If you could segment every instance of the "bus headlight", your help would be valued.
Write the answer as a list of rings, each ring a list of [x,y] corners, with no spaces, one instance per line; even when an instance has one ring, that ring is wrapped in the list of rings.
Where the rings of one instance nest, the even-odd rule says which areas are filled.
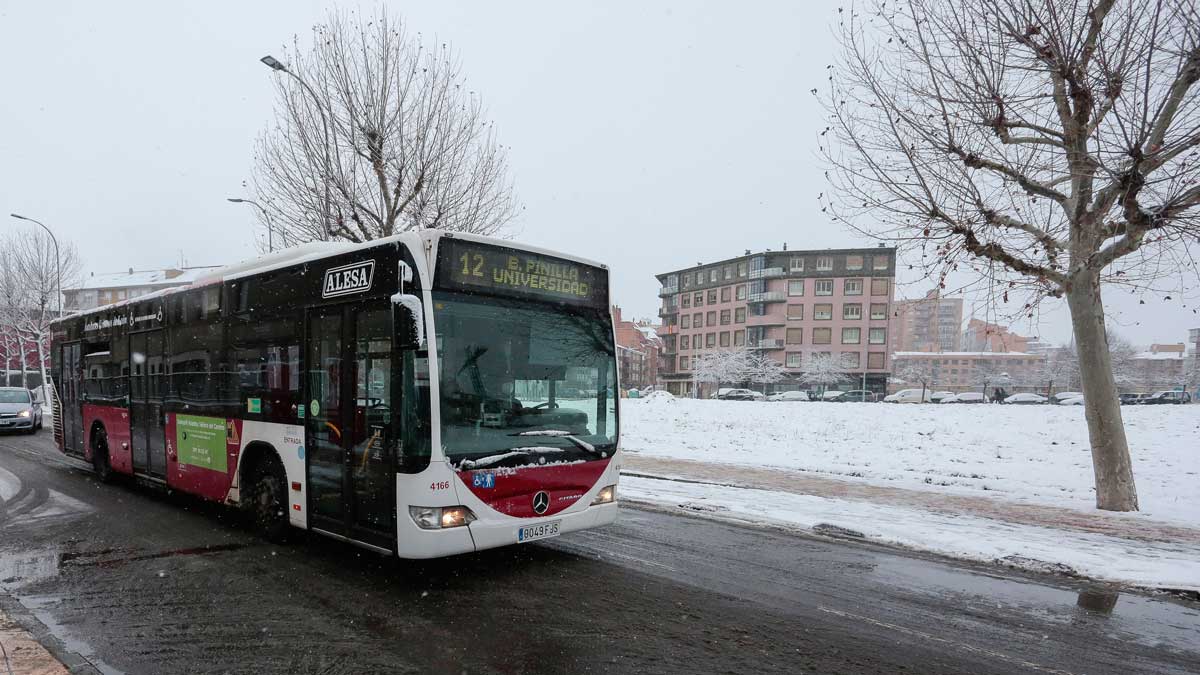
[[[409,506],[410,515],[416,524],[422,529],[445,529],[459,527],[467,525],[476,519],[473,513],[466,506],[440,507],[431,507]]]
[[[601,489],[597,494],[592,503],[592,505],[599,505],[614,502],[616,485],[611,485]]]

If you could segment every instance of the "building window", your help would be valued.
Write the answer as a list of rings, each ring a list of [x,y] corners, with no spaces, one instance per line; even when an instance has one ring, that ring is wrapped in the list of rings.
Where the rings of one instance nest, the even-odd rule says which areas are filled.
[[[869,328],[869,344],[885,344],[886,340],[886,328]]]
[[[690,335],[682,335],[680,338],[680,347],[682,350],[686,350],[690,349]]]
[[[709,271],[709,282],[716,282],[718,279],[719,270],[716,268],[711,268]]]
[[[812,332],[812,344],[831,344],[832,328],[814,328]]]
[[[844,368],[849,369],[859,369],[861,362],[860,352],[853,352],[845,351],[841,353],[841,362]]]
[[[704,302],[704,292],[696,292],[693,297],[693,302],[694,306],[698,307],[703,306]]]
[[[789,268],[790,272],[804,272],[804,259],[801,257],[790,257],[790,263]]]
[[[788,280],[788,295],[794,297],[804,296],[805,284],[804,280]]]
[[[843,344],[859,344],[861,341],[861,329],[857,327],[842,327],[841,342]]]
[[[735,309],[734,315],[734,319],[735,323],[745,323],[746,319],[746,307],[739,307]]]
[[[850,255],[846,257],[846,269],[849,271],[857,271],[863,268],[863,255]]]
[[[815,304],[813,311],[813,320],[832,320],[833,309],[832,311],[833,304]]]
[[[736,287],[736,300],[745,300],[747,297],[747,286],[743,284]]]
[[[745,341],[745,330],[738,330],[733,332],[733,342],[734,346],[740,346],[744,345]]]
[[[705,340],[706,347],[715,347],[716,345],[717,334],[714,332],[706,333]]]
[[[816,280],[814,284],[815,288],[815,295],[822,296],[828,296],[833,295],[834,281],[830,279],[824,280]]]
[[[801,304],[789,304],[787,307],[787,320],[803,320],[804,316],[804,306]]]
[[[786,328],[785,340],[786,344],[795,345],[803,344],[803,328]]]
[[[887,270],[889,267],[889,260],[888,256],[882,256],[878,255],[874,257],[874,270]]]
[[[747,264],[744,262],[737,264],[737,275],[739,278],[743,278],[747,276]]]
[[[681,306],[684,308],[691,308],[691,296],[688,294],[681,294]]]
[[[850,296],[851,295],[862,295],[863,291],[863,279],[844,279],[844,295]]]
[[[703,314],[698,312],[692,315],[692,324],[693,328],[698,328],[703,327]]]
[[[709,305],[716,304],[718,300],[718,291],[715,289],[708,291],[707,298],[707,302]]]
[[[682,372],[688,370],[688,356],[679,356],[679,368]]]
[[[849,303],[843,305],[843,320],[860,320],[862,317],[862,305],[857,303]]]
[[[709,311],[706,315],[706,325],[711,327],[717,325],[717,311]]]
[[[720,347],[725,348],[730,347],[730,334],[727,330],[719,334],[719,341]]]
[[[730,302],[732,295],[732,287],[728,286],[724,286],[720,292],[720,296],[721,302]]]
[[[816,271],[833,271],[833,257],[818,257],[816,261]]]
[[[796,369],[801,367],[802,361],[802,353],[798,352],[790,352],[786,354],[786,368]]]
[[[690,328],[690,315],[685,314],[681,316],[681,328]]]
[[[733,266],[725,266],[723,272],[723,276],[725,280],[730,280],[733,276]]]
[[[688,273],[682,276],[682,287],[686,288],[690,287],[692,279],[692,274]]]
[[[731,311],[727,309],[720,311],[720,325],[729,325],[731,322]]]
[[[881,352],[869,352],[868,355],[867,365],[868,369],[879,370],[884,368],[885,358],[885,353]]]
[[[872,303],[870,306],[870,320],[887,320],[887,304],[882,304]]]
[[[873,278],[871,281],[871,295],[876,296],[886,296],[889,291],[889,281],[885,278]]]

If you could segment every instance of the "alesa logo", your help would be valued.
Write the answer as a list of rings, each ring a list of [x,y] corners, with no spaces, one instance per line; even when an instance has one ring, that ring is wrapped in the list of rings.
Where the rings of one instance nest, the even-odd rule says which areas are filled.
[[[326,271],[324,277],[322,297],[327,298],[340,296],[362,292],[369,290],[372,283],[375,260],[370,260],[334,268]]]

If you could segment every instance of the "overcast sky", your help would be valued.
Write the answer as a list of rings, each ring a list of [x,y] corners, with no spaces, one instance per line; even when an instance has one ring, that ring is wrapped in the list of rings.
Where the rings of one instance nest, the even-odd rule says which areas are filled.
[[[612,266],[615,300],[630,314],[650,317],[658,308],[656,273],[766,248],[816,248],[874,245],[826,222],[814,198],[825,187],[814,144],[822,117],[808,90],[822,83],[834,46],[829,28],[836,2],[707,2],[673,2],[392,2],[412,31],[452,43],[460,52],[470,85],[481,93],[510,156],[519,197],[526,208],[513,236],[520,241],[593,257]],[[227,203],[225,197],[245,195],[254,137],[271,117],[273,73],[257,61],[318,22],[330,6],[373,8],[372,4],[313,2],[0,2],[0,211],[37,217],[79,248],[88,272],[172,266],[228,263],[254,255],[255,221],[249,207]],[[1111,292],[1109,306],[1122,333],[1138,343],[1183,341],[1200,320],[1184,299],[1147,298],[1145,303]],[[1061,342],[1070,338],[1064,310],[1042,314],[1040,325],[1017,324],[1016,330]],[[902,295],[921,295],[924,285],[900,286]],[[0,227],[20,227],[6,216]]]

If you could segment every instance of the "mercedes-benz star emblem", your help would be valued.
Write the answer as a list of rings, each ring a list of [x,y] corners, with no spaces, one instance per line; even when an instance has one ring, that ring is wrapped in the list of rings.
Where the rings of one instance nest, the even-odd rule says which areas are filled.
[[[532,505],[534,512],[539,515],[545,513],[549,506],[550,500],[548,493],[544,491],[539,491],[534,495]]]

